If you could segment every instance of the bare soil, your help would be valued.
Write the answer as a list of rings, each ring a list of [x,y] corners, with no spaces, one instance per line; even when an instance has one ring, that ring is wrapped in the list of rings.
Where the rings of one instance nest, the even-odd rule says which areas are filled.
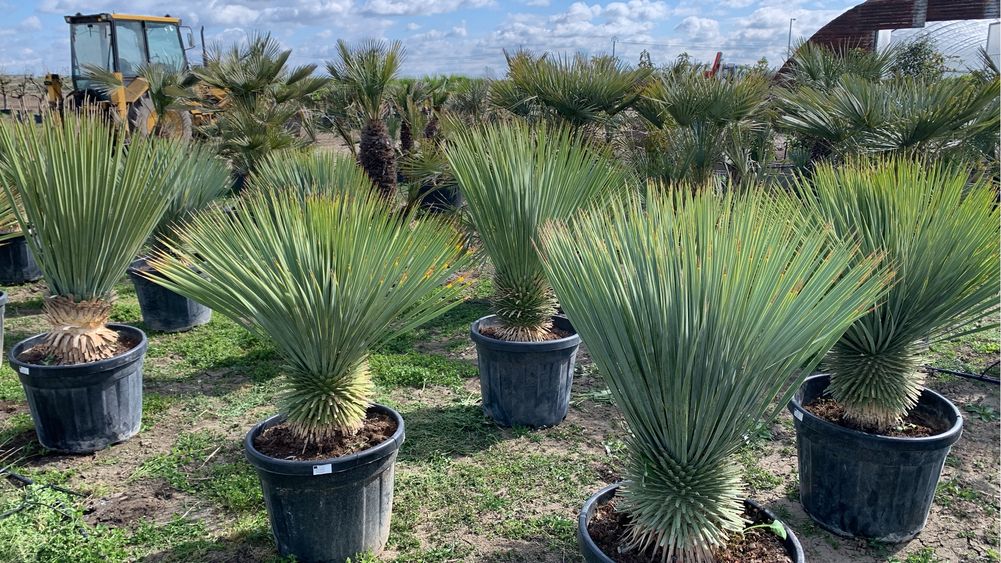
[[[930,417],[925,417],[916,409],[907,415],[900,425],[888,431],[882,432],[859,424],[846,418],[846,408],[832,399],[822,398],[813,401],[803,407],[816,416],[838,425],[849,429],[872,434],[877,434],[889,437],[908,437],[913,438],[933,436],[945,432],[949,428],[942,428]]]
[[[649,550],[642,552],[623,549],[630,524],[630,518],[624,513],[616,510],[616,499],[614,498],[607,503],[598,507],[588,527],[589,534],[601,551],[618,563],[662,563],[662,557]],[[717,563],[788,563],[792,562],[781,539],[766,529],[752,529],[743,534],[735,534],[727,545],[716,553]],[[764,513],[756,511],[745,511],[744,518],[755,524],[769,524],[773,521],[768,519]]]
[[[390,438],[397,431],[397,424],[391,417],[382,413],[369,412],[363,427],[355,434],[346,434],[339,432],[330,437],[311,441],[306,443],[294,433],[291,427],[284,423],[267,428],[254,439],[254,446],[263,454],[278,459],[301,461],[327,459],[345,456],[374,447]]]

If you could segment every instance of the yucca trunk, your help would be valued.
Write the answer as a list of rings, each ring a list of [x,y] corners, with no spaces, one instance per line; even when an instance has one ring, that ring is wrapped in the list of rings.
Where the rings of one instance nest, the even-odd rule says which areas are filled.
[[[338,374],[290,373],[290,388],[284,399],[287,422],[297,437],[307,443],[328,439],[339,433],[347,435],[355,434],[363,426],[367,407],[375,393],[370,374],[368,361],[366,357],[355,365]]]
[[[41,352],[59,365],[70,365],[97,361],[113,357],[116,353],[118,338],[118,333],[106,326],[109,321],[113,298],[78,301],[66,296],[50,296],[44,300],[44,313],[52,329],[47,333]]]
[[[623,488],[621,509],[633,517],[633,523],[628,536],[629,545],[638,552],[659,553],[662,561],[695,562],[713,561],[713,547],[725,545],[730,534],[743,530],[743,500],[747,494],[742,482],[740,468],[731,460],[707,459],[678,462],[656,448],[634,441],[627,471],[627,481]]]
[[[553,316],[556,312],[556,301],[553,291],[541,270],[535,276],[513,276],[504,272],[497,272],[494,277],[494,285],[495,291],[492,300],[493,309],[500,322],[495,328],[496,336],[504,340],[528,342],[536,342],[546,340],[551,333]]]
[[[825,361],[825,366],[831,377],[830,390],[835,400],[845,408],[845,418],[865,430],[883,433],[898,425],[909,410],[916,406],[920,396],[924,378],[921,370],[921,347],[916,343],[904,343],[893,348],[876,351],[868,351],[843,340],[832,349]]]
[[[386,126],[381,120],[368,120],[360,133],[359,154],[360,163],[384,197],[389,198],[395,194],[396,188],[396,177],[395,154]]]

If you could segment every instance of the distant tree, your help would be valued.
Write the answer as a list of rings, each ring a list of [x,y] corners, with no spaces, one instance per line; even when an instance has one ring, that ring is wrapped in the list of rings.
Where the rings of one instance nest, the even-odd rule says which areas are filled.
[[[762,73],[768,73],[770,69],[769,62],[766,57],[762,56],[756,63],[753,68],[754,71]]]
[[[940,80],[948,69],[945,63],[946,59],[944,55],[936,49],[935,43],[927,36],[922,36],[901,46],[891,67],[892,74],[896,77],[907,77],[929,81],[935,81]]]

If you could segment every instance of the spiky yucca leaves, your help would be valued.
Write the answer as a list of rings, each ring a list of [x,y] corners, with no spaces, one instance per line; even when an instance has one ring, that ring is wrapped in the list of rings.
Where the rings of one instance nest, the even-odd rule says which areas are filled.
[[[594,147],[579,134],[564,128],[531,127],[521,122],[510,124],[498,124],[470,130],[455,127],[454,143],[446,149],[448,160],[468,205],[469,215],[496,270],[494,284],[493,309],[500,322],[498,335],[504,339],[520,341],[538,341],[547,338],[555,308],[555,301],[534,247],[538,228],[548,219],[565,218],[605,197],[621,191],[626,182],[626,173],[610,161],[609,153]]]
[[[168,205],[152,234],[153,244],[160,244],[162,239],[167,236],[175,225],[185,220],[193,213],[205,207],[228,192],[232,183],[229,169],[209,145],[191,142],[181,142],[163,146],[163,151],[175,153],[169,156],[176,162],[174,173],[175,181],[172,191],[172,195]]]
[[[15,209],[22,232],[29,233],[26,240],[45,278],[50,294],[44,304],[51,327],[44,345],[55,363],[66,364],[88,362],[114,356],[117,334],[106,326],[115,286],[150,235],[169,204],[182,152],[173,148],[174,141],[137,137],[127,138],[121,128],[110,126],[100,118],[89,114],[68,113],[59,121],[48,122],[43,126],[7,120],[0,125],[0,154],[4,154],[4,187],[8,197],[20,199],[24,210]]]
[[[297,150],[277,152],[265,159],[251,178],[249,186],[253,189],[271,191],[291,190],[304,196],[312,195],[361,194],[372,191],[373,183],[363,169],[349,156],[323,151]]]
[[[327,62],[327,70],[336,82],[344,87],[350,101],[360,108],[365,117],[365,123],[361,130],[359,144],[359,161],[385,197],[394,196],[396,188],[396,172],[395,151],[384,120],[385,102],[391,81],[397,76],[405,54],[402,44],[397,41],[390,43],[378,41],[367,41],[353,48],[340,39],[337,46],[339,60]]]
[[[969,171],[940,164],[926,165],[898,158],[884,163],[854,162],[844,167],[820,166],[810,181],[799,186],[807,205],[821,223],[831,223],[838,234],[847,238],[859,235],[864,252],[884,252],[896,273],[896,282],[883,302],[852,325],[833,349],[826,362],[834,398],[846,408],[848,418],[865,427],[882,432],[893,426],[917,403],[923,381],[920,371],[922,342],[955,336],[989,314],[997,306],[999,270],[998,212],[995,189],[981,180],[968,185]]]
[[[361,425],[374,391],[365,362],[370,349],[395,335],[427,321],[453,306],[462,284],[444,282],[465,263],[460,234],[448,222],[394,213],[376,193],[303,197],[297,192],[254,190],[241,199],[235,217],[213,207],[199,214],[178,234],[176,244],[150,261],[167,278],[151,277],[153,281],[208,306],[274,343],[287,363],[289,386],[281,408],[289,424],[304,441],[327,437],[336,432],[355,432]]]
[[[585,211],[575,220],[546,223],[539,239],[545,269],[567,314],[589,348],[631,430],[622,508],[631,518],[630,545],[658,553],[664,562],[713,562],[713,550],[725,545],[729,534],[741,531],[744,490],[734,455],[757,422],[773,418],[823,354],[884,290],[889,274],[876,257],[863,257],[853,243],[837,241],[828,230],[809,222],[793,200],[756,191],[721,196],[705,190],[691,197],[688,190],[651,190],[644,201],[613,202],[608,208]]]

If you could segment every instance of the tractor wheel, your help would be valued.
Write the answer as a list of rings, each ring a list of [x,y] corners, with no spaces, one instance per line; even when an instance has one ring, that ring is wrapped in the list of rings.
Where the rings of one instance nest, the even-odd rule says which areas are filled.
[[[128,120],[130,130],[145,136],[151,134],[155,127],[157,117],[151,101],[148,95],[144,95],[128,107]]]
[[[161,135],[172,138],[177,138],[185,140],[190,140],[193,134],[192,115],[190,111],[184,110],[179,111],[169,111],[160,119],[162,120],[160,129]]]

